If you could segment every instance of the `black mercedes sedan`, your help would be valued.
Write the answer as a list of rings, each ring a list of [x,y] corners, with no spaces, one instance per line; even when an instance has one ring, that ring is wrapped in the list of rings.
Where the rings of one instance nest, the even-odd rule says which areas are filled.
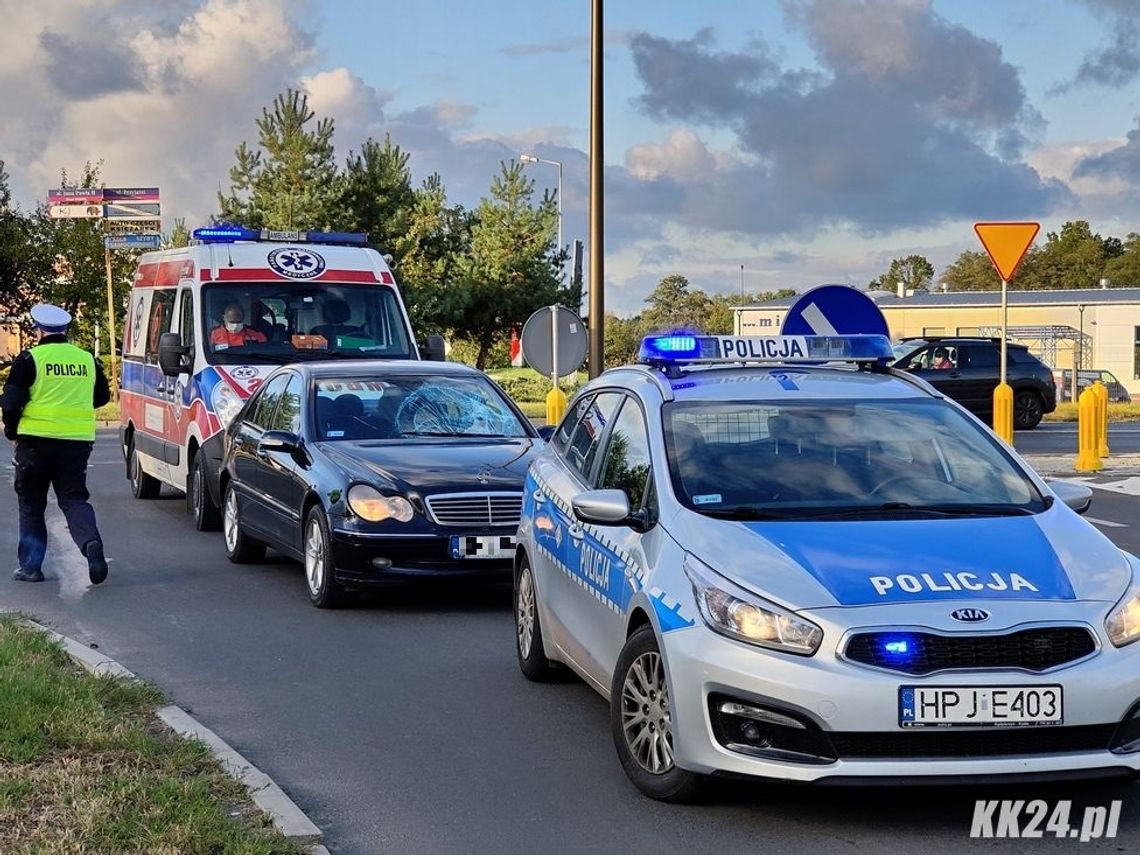
[[[231,562],[260,561],[269,546],[303,562],[310,600],[318,608],[341,604],[348,589],[409,577],[510,576],[526,470],[544,440],[502,390],[479,371],[459,364],[417,361],[344,361],[287,365],[269,375],[226,430],[222,480],[224,544]]]

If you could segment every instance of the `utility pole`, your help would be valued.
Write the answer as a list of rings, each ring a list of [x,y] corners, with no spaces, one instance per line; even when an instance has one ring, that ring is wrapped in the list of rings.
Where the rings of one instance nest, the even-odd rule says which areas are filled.
[[[740,293],[741,301],[743,302],[745,293],[744,288],[744,266],[742,263],[740,266]]]
[[[591,41],[590,171],[589,204],[589,375],[592,379],[602,372],[604,360],[604,270],[603,199],[603,11],[602,0],[592,0]]]

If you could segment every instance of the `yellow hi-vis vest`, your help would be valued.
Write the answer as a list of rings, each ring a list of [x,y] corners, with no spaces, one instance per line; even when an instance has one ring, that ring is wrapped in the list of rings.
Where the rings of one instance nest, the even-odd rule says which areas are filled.
[[[30,349],[36,371],[35,380],[30,390],[30,398],[22,413],[17,430],[22,435],[71,440],[94,441],[96,434],[93,400],[96,376],[94,358],[91,354],[69,343],[58,342],[39,345]]]

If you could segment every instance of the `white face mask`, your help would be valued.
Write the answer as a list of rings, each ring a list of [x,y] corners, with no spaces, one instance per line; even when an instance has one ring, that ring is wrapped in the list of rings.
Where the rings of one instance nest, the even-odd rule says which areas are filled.
[[[243,328],[244,324],[242,322],[234,323],[226,322],[225,327],[229,332],[234,333],[240,332]]]

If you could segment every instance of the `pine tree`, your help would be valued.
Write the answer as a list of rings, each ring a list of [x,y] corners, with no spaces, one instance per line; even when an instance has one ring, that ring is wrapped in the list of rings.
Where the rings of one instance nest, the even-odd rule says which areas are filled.
[[[383,146],[371,138],[364,142],[360,154],[350,152],[345,165],[340,206],[347,216],[343,228],[368,233],[372,245],[394,256],[397,266],[402,261],[403,251],[401,238],[407,230],[413,207],[417,201],[411,182],[411,174],[408,164],[410,155],[392,143],[390,135],[386,135]]]

